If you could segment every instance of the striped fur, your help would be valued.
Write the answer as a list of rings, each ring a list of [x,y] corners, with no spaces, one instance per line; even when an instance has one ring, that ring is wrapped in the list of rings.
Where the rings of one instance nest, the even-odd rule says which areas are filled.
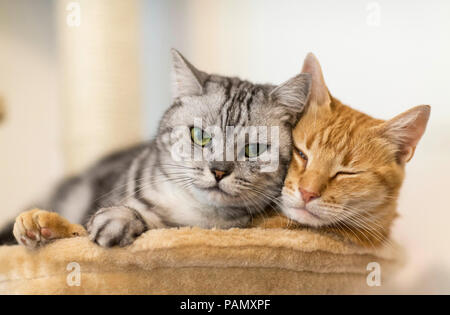
[[[102,246],[127,245],[148,228],[190,226],[227,228],[247,225],[253,215],[264,210],[280,192],[291,152],[291,129],[308,98],[310,75],[300,75],[276,89],[273,85],[254,84],[240,79],[207,74],[196,69],[179,52],[173,51],[175,95],[174,102],[164,115],[154,140],[109,156],[99,162],[82,174],[66,181],[59,186],[46,208],[55,211],[74,222],[86,225],[91,239]],[[175,144],[187,142],[188,146],[192,146],[189,131],[173,139],[176,128],[193,126],[195,118],[201,118],[203,126],[218,126],[225,130],[229,126],[235,126],[236,136],[250,126],[276,126],[280,129],[278,143],[270,143],[279,148],[279,166],[274,172],[260,172],[262,161],[206,161],[176,161],[171,153]],[[226,170],[230,174],[217,184],[211,169]],[[228,152],[234,144],[224,143],[224,151]]]

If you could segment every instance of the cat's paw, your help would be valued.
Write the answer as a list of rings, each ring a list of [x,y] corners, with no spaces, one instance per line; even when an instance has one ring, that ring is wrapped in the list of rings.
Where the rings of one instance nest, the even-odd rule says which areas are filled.
[[[76,224],[72,224],[64,218],[55,213],[38,209],[33,209],[19,215],[16,219],[14,226],[13,233],[18,243],[28,248],[33,249],[44,245],[47,243],[56,239],[67,238],[87,235],[86,230],[81,226]]]
[[[113,207],[109,208],[103,208],[96,212],[89,222],[87,226],[89,234],[89,239],[103,247],[110,247],[118,245],[122,247],[130,244],[140,235],[147,230],[147,225],[139,213],[132,209],[124,207]]]

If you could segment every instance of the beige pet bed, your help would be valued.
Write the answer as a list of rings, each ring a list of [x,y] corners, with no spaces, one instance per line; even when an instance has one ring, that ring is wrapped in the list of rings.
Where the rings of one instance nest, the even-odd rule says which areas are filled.
[[[127,248],[104,249],[92,243],[85,237],[59,240],[39,250],[31,251],[19,246],[0,246],[0,293],[7,294],[186,294],[309,294],[371,293],[376,288],[368,286],[366,279],[370,272],[366,269],[370,262],[378,262],[381,267],[383,286],[399,265],[398,250],[392,247],[375,250],[356,248],[320,234],[306,230],[268,229],[254,228],[250,229],[204,230],[197,228],[149,230]],[[78,265],[80,272],[77,279]]]

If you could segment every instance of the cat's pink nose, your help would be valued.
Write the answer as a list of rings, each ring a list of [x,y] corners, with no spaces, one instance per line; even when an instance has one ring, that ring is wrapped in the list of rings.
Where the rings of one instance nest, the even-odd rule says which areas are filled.
[[[321,196],[320,195],[320,194],[315,192],[311,192],[304,189],[300,187],[299,188],[303,200],[305,203],[305,204]]]

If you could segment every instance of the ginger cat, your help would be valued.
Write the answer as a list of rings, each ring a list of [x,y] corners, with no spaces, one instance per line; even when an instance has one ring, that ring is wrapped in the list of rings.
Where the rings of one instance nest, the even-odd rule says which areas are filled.
[[[293,155],[281,196],[282,211],[286,216],[302,226],[306,226],[325,231],[362,246],[378,246],[388,241],[392,223],[396,216],[397,199],[404,176],[405,163],[411,159],[417,145],[425,130],[430,113],[430,106],[425,105],[415,107],[387,121],[376,119],[355,110],[343,104],[329,93],[323,77],[320,65],[314,55],[310,54],[305,59],[303,73],[310,73],[312,77],[312,86],[308,107],[293,131]]]

